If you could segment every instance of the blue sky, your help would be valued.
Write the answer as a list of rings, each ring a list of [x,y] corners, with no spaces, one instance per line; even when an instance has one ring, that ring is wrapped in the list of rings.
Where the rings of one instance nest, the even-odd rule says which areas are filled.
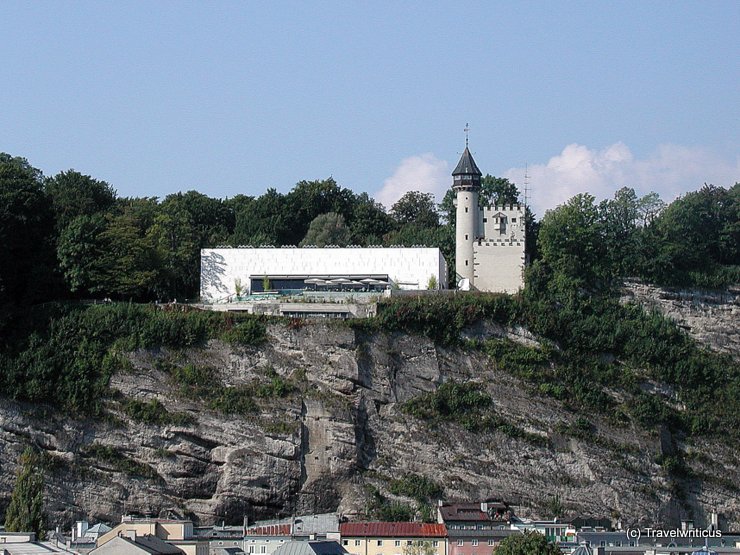
[[[463,127],[470,122],[470,146],[483,173],[507,176],[521,184],[524,165],[529,164],[535,210],[540,213],[582,190],[605,197],[624,184],[643,192],[657,190],[668,200],[707,181],[727,187],[740,179],[740,40],[740,1],[509,2],[33,2],[0,2],[0,50],[3,54],[0,123],[0,150],[24,157],[49,175],[71,168],[110,182],[121,196],[161,196],[192,188],[213,196],[258,195],[270,186],[286,192],[299,180],[334,177],[341,185],[371,193],[388,206],[407,190],[426,190],[442,195],[464,144]]]

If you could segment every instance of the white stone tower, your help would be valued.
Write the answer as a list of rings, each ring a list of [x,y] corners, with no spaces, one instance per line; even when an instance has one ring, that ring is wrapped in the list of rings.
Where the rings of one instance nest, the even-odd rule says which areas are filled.
[[[453,189],[456,193],[456,271],[461,288],[468,289],[474,287],[474,242],[479,235],[478,224],[480,216],[479,199],[479,194],[481,187],[481,174],[468,148],[466,139],[466,147],[457,166],[452,173],[453,179]]]

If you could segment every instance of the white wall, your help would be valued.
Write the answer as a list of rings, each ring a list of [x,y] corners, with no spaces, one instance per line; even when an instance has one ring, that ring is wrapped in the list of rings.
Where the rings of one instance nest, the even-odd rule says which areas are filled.
[[[240,279],[246,293],[249,287],[251,275],[327,275],[331,276],[381,274],[387,275],[403,289],[426,289],[430,276],[434,275],[442,288],[447,288],[447,270],[446,263],[438,248],[215,248],[201,250],[201,300],[208,302],[217,301],[235,293],[235,280]]]
[[[480,247],[476,241],[474,246],[475,272],[474,285],[479,291],[507,293],[512,294],[524,287],[523,275],[525,259],[524,242],[517,243],[505,242],[488,242],[482,241]]]
[[[479,193],[477,187],[461,188],[456,191],[456,272],[460,277],[469,279],[474,284],[473,243],[479,235],[479,222],[480,210],[478,204]]]

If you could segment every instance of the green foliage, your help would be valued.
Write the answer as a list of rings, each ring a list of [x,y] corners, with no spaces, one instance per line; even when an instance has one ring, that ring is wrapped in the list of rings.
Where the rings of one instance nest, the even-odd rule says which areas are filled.
[[[431,193],[425,193],[414,191],[409,191],[402,196],[393,206],[390,212],[392,217],[400,224],[407,224],[414,223],[422,227],[429,227],[431,228],[439,226],[439,215],[435,204],[434,197]]]
[[[267,370],[264,377],[259,378],[246,385],[232,386],[224,386],[215,371],[211,368],[192,365],[178,366],[165,365],[165,368],[169,373],[180,394],[184,397],[205,402],[209,408],[227,414],[233,414],[243,416],[251,416],[259,413],[259,408],[254,398],[273,399],[286,397],[294,391],[294,387],[272,369]]]
[[[346,246],[350,240],[350,230],[347,228],[344,217],[340,214],[330,212],[318,216],[312,220],[307,233],[299,245],[304,246],[310,245],[319,247],[323,247],[329,245]]]
[[[279,398],[286,397],[294,391],[294,386],[287,381],[278,374],[272,368],[268,368],[264,376],[270,381],[259,381],[254,387],[254,395],[260,398]]]
[[[267,336],[266,327],[263,320],[256,317],[243,319],[221,335],[222,339],[233,346],[239,346],[243,347],[250,346],[256,346],[264,342]]]
[[[547,443],[546,439],[538,435],[527,432],[496,414],[490,396],[482,390],[480,385],[473,382],[462,383],[454,382],[446,382],[438,387],[435,391],[423,394],[403,404],[401,410],[406,413],[435,425],[446,423],[456,423],[471,432],[477,433],[498,431],[514,439],[523,439],[532,443],[542,445]]]
[[[41,457],[30,447],[25,449],[18,462],[20,466],[9,504],[5,514],[5,529],[9,532],[34,532],[38,540],[45,540],[46,528],[43,491],[44,487],[44,472]]]
[[[28,312],[26,321],[15,329],[15,335],[8,335],[0,353],[0,385],[5,396],[29,401],[49,403],[77,414],[99,414],[108,391],[109,376],[125,364],[121,352],[162,347],[185,348],[202,345],[209,339],[224,337],[240,344],[254,344],[264,339],[264,324],[259,318],[200,311],[181,312],[158,309],[153,306],[114,303],[87,306],[77,305],[48,305]]]
[[[50,200],[56,219],[56,223],[59,230],[63,230],[76,218],[82,216],[91,216],[104,213],[112,209],[116,200],[116,192],[107,182],[97,180],[88,175],[84,175],[74,170],[64,171],[44,181],[44,189]]]
[[[148,465],[137,461],[127,456],[119,449],[97,443],[93,443],[82,450],[81,453],[84,457],[94,459],[111,466],[114,470],[135,478],[142,478],[151,480],[160,481],[161,478],[154,468]]]
[[[443,495],[443,488],[436,482],[424,476],[410,473],[398,479],[394,479],[390,484],[389,491],[395,495],[409,497],[421,503],[441,499]]]
[[[434,555],[438,552],[431,540],[414,540],[412,543],[405,543],[402,549],[402,555]],[[431,522],[433,521],[422,518],[422,522]]]
[[[437,278],[436,276],[432,274],[429,278],[428,282],[427,283],[427,289],[430,290],[434,290],[438,289],[438,283]]]
[[[465,383],[447,382],[440,385],[435,391],[421,395],[405,403],[402,407],[403,411],[418,418],[432,422],[456,422],[471,431],[480,431],[482,423],[481,416],[492,407],[492,401],[489,395],[481,391],[480,385],[472,382]]]
[[[127,399],[122,406],[125,413],[135,421],[149,424],[153,424],[162,426],[166,425],[189,426],[195,424],[195,419],[193,416],[183,412],[170,412],[156,399],[145,402],[134,399]]]
[[[372,486],[367,487],[370,498],[366,511],[369,518],[379,521],[390,522],[409,522],[413,520],[416,512],[412,506],[408,504],[388,500],[378,489]]]
[[[495,555],[558,555],[561,553],[558,547],[547,540],[544,535],[537,532],[526,531],[522,534],[512,535],[504,539],[495,550]]]
[[[18,307],[49,298],[52,294],[55,259],[53,249],[53,216],[41,182],[41,172],[31,167],[25,159],[15,158],[0,152],[0,332]]]
[[[385,331],[404,331],[423,335],[443,345],[461,345],[460,333],[463,329],[482,319],[489,319],[499,323],[505,324],[516,318],[520,305],[516,299],[507,295],[490,295],[460,294],[453,297],[436,296],[432,297],[397,297],[382,301],[378,306],[378,316],[370,321],[349,322],[349,325],[359,328],[368,328]]]

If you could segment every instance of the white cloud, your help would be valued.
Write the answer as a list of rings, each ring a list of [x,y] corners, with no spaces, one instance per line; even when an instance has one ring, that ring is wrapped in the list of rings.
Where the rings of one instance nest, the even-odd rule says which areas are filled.
[[[593,194],[598,199],[611,197],[616,190],[624,186],[633,187],[640,196],[654,190],[668,203],[680,194],[700,188],[705,182],[726,187],[740,180],[740,156],[731,162],[704,148],[668,144],[659,146],[653,153],[644,159],[635,159],[629,147],[619,142],[601,150],[594,150],[582,145],[574,144],[566,146],[560,154],[551,158],[546,164],[536,164],[528,167],[529,179],[533,192],[530,198],[530,204],[539,218],[547,210],[561,204],[576,194],[586,192]],[[511,168],[503,174],[523,189],[524,168]]]
[[[426,153],[403,159],[392,175],[384,180],[383,186],[374,196],[376,200],[380,202],[388,209],[407,192],[412,191],[428,192],[434,194],[439,203],[442,199],[451,182],[450,172],[448,164],[445,160],[440,160],[430,153]]]

